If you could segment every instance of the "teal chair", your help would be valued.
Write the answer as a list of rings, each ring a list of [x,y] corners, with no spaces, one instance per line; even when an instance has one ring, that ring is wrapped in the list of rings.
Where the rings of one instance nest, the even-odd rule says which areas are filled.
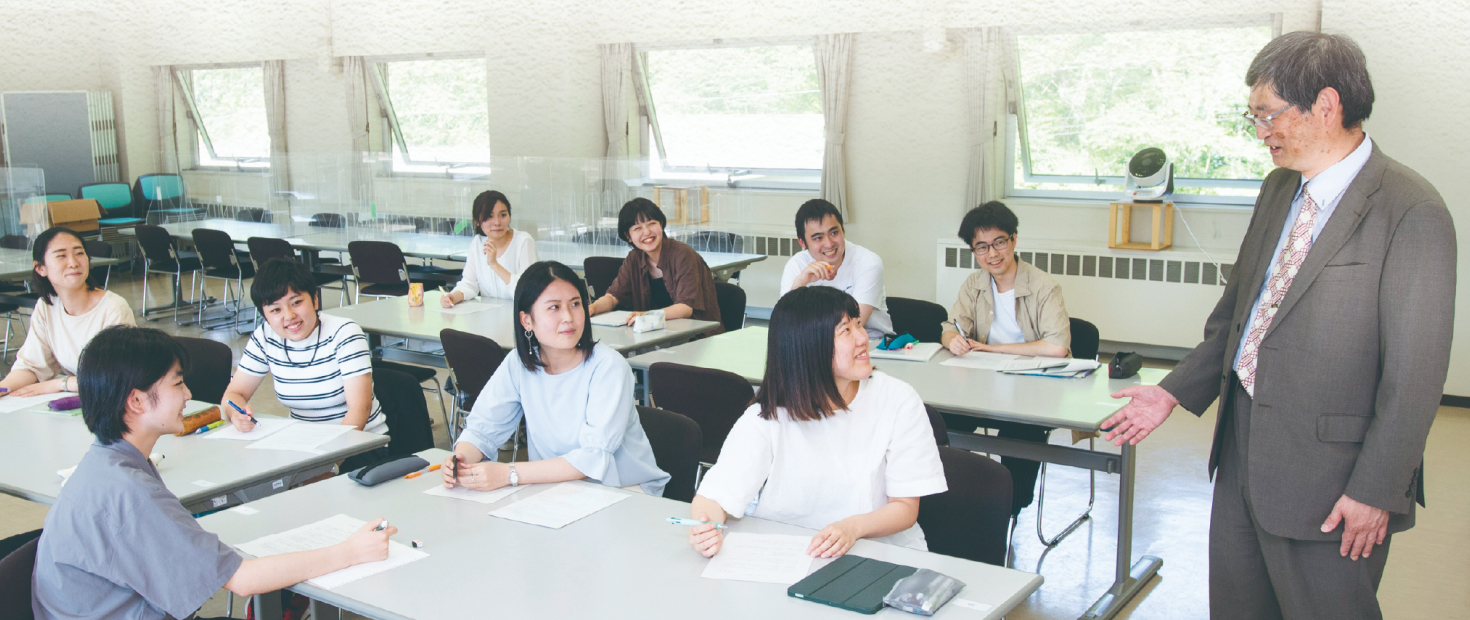
[[[134,216],[140,219],[149,220],[149,213],[157,212],[163,215],[160,221],[178,220],[197,214],[198,210],[192,207],[186,195],[184,185],[180,176],[176,174],[147,174],[139,177],[133,188],[134,203],[138,206]]]
[[[33,196],[24,200],[26,204],[41,202],[46,202],[70,200],[74,198],[69,194],[63,193],[51,193],[49,194]]]
[[[96,200],[103,209],[107,217],[98,222],[104,226],[128,226],[140,223],[141,219],[134,217],[133,198],[129,184],[122,182],[107,182],[84,185],[79,188],[78,195],[82,198],[88,198]]]

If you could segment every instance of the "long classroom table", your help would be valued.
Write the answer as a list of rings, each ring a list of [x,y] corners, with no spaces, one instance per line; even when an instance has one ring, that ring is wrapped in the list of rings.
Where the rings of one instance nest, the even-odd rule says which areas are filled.
[[[699,617],[713,620],[763,618],[855,618],[851,612],[787,596],[786,585],[703,579],[700,574],[709,561],[690,548],[684,528],[668,525],[666,517],[688,515],[689,504],[616,489],[630,497],[557,530],[488,516],[487,512],[533,496],[555,485],[531,485],[492,505],[423,494],[440,481],[437,472],[411,479],[392,480],[375,487],[363,487],[340,476],[251,504],[258,512],[247,515],[226,511],[200,518],[200,525],[234,546],[340,514],[364,520],[382,517],[398,528],[397,542],[422,541],[428,557],[329,590],[303,582],[288,588],[313,599],[313,618],[339,618],[341,609],[379,620],[491,617],[513,619],[574,618],[627,619]],[[1000,618],[1042,585],[1040,575],[862,539],[848,553],[941,572],[967,584],[957,597],[992,607],[983,612],[948,604],[935,613],[936,618],[991,620]],[[729,520],[730,532],[812,536],[812,530],[749,517]],[[277,620],[280,597],[274,592],[254,598],[256,619]],[[436,448],[418,453],[431,463],[440,463],[450,453]],[[887,607],[876,616],[893,620],[914,617]]]
[[[913,386],[927,405],[941,412],[1093,433],[1101,431],[1101,423],[1122,407],[1123,401],[1111,399],[1111,393],[1129,386],[1158,383],[1168,372],[1156,369],[1144,369],[1134,378],[1112,380],[1103,368],[1088,378],[1076,379],[1008,375],[999,372],[941,365],[954,355],[942,348],[929,362],[873,359],[876,368]],[[1125,443],[1120,454],[968,433],[950,432],[950,445],[963,449],[1060,464],[1119,475],[1119,512],[1114,584],[1080,617],[1085,620],[1112,618],[1163,565],[1160,557],[1145,555],[1133,564],[1131,538],[1136,449]],[[645,387],[647,368],[654,363],[667,362],[729,371],[757,385],[763,380],[768,332],[765,327],[749,327],[717,336],[632,357],[628,360]]]

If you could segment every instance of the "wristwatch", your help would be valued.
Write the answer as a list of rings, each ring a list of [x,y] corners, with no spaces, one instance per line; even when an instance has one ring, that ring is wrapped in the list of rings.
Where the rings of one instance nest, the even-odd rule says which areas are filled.
[[[519,477],[516,471],[514,463],[509,466],[509,484],[513,487],[518,486],[519,481]]]

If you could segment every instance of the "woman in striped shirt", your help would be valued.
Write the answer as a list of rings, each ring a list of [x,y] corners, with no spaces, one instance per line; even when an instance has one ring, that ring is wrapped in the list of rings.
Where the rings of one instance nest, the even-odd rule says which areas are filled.
[[[252,282],[251,296],[265,322],[252,333],[220,407],[239,431],[247,432],[254,429],[253,410],[248,403],[267,373],[271,375],[278,400],[290,411],[291,418],[305,422],[341,424],[380,434],[387,431],[386,419],[373,393],[370,349],[363,329],[349,319],[320,314],[320,289],[308,268],[299,262],[277,258],[263,264]],[[250,416],[238,414],[229,403],[239,404]]]

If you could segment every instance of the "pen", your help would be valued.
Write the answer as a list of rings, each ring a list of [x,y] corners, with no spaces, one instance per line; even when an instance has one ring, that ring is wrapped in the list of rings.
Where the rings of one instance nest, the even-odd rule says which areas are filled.
[[[426,472],[420,471],[418,472],[414,472],[404,476],[405,479],[410,479],[415,478]],[[435,471],[440,468],[440,465],[436,464],[425,470],[429,472]]]
[[[703,522],[692,519],[673,517],[667,519],[668,523],[676,525],[693,526],[711,524],[710,522]],[[720,530],[729,529],[723,524],[717,523],[713,523],[716,530]]]
[[[192,434],[202,434],[211,430],[219,427],[223,425],[225,421],[221,420],[209,424],[199,428]]]
[[[261,424],[255,418],[244,410],[238,405],[230,401],[226,401],[229,405],[239,412],[240,414],[245,415],[250,418],[252,422],[256,425]]]
[[[458,476],[458,469],[459,471],[458,462],[459,458],[457,454],[452,456],[452,468],[453,477],[457,482]]]
[[[373,531],[382,531],[387,528],[389,524],[385,518]]]

